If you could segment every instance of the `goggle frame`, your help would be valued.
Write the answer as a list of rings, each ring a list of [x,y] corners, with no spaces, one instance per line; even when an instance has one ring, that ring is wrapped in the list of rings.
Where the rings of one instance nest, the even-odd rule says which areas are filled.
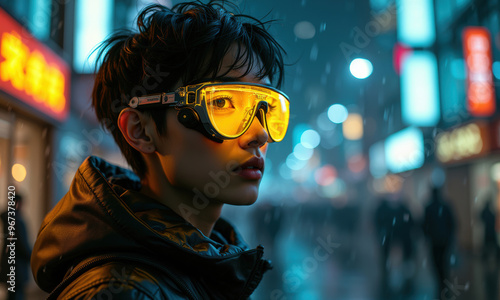
[[[202,124],[208,135],[216,139],[228,140],[238,138],[246,132],[259,112],[263,110],[264,114],[261,113],[261,121],[263,126],[268,134],[269,138],[268,142],[281,142],[286,134],[286,129],[282,139],[278,140],[273,139],[267,124],[267,119],[266,115],[268,108],[268,101],[257,101],[253,108],[253,113],[251,117],[252,121],[243,129],[241,133],[233,136],[224,135],[216,130],[210,119],[205,100],[201,95],[202,90],[211,87],[230,85],[240,85],[269,90],[279,94],[289,103],[289,97],[281,91],[273,87],[261,84],[244,82],[223,82],[221,83],[207,82],[180,87],[173,92],[167,92],[131,98],[127,106],[133,108],[139,108],[174,107],[179,110],[186,107],[191,108],[197,113]]]

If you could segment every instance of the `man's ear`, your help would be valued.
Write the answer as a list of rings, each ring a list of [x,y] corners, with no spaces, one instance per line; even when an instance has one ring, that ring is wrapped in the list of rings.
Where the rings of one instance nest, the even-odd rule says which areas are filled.
[[[120,113],[118,120],[118,126],[123,136],[130,146],[131,146],[138,151],[147,154],[154,153],[156,149],[155,142],[154,144],[156,131],[155,125],[151,117],[146,116],[142,113],[135,109],[129,108],[125,108]]]

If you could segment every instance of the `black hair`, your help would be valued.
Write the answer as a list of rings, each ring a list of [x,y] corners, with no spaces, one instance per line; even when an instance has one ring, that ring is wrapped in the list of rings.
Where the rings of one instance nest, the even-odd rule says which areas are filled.
[[[94,88],[92,94],[92,104],[98,119],[112,134],[126,160],[138,176],[143,178],[147,171],[144,160],[140,153],[128,144],[116,126],[119,114],[132,97],[170,91],[179,83],[186,85],[202,78],[216,79],[221,67],[222,60],[232,45],[237,45],[237,56],[231,69],[240,69],[246,66],[242,76],[247,75],[253,67],[261,63],[257,73],[259,80],[267,76],[278,89],[284,81],[283,62],[284,50],[268,32],[266,26],[270,21],[264,22],[247,15],[234,13],[226,10],[227,5],[237,11],[237,7],[227,1],[214,0],[205,4],[199,1],[175,4],[171,9],[158,4],[149,5],[139,13],[137,20],[138,30],[137,34],[127,29],[118,31],[98,46],[96,70],[101,63],[96,75]],[[154,120],[159,135],[166,133],[165,110],[143,110]]]

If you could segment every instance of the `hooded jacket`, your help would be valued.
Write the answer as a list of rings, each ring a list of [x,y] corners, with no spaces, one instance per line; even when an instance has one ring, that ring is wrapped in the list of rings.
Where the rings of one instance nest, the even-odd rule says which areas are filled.
[[[138,177],[129,170],[115,166],[95,156],[89,156],[77,170],[68,192],[44,219],[32,252],[31,265],[35,280],[42,289],[50,294],[48,299],[89,299],[93,298],[120,299],[247,299],[261,281],[264,272],[271,268],[269,262],[263,259],[263,248],[249,249],[231,225],[221,217],[216,223],[209,238],[166,206],[139,192],[141,185]]]

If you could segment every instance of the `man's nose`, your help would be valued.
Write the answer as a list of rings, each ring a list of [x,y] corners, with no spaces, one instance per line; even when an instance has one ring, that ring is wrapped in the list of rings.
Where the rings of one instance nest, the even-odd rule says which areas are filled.
[[[259,148],[266,144],[269,138],[269,136],[265,128],[265,123],[264,119],[265,117],[265,113],[263,109],[259,109],[256,115],[252,121],[252,123],[248,130],[243,134],[240,140],[240,145],[242,148],[257,147]]]

